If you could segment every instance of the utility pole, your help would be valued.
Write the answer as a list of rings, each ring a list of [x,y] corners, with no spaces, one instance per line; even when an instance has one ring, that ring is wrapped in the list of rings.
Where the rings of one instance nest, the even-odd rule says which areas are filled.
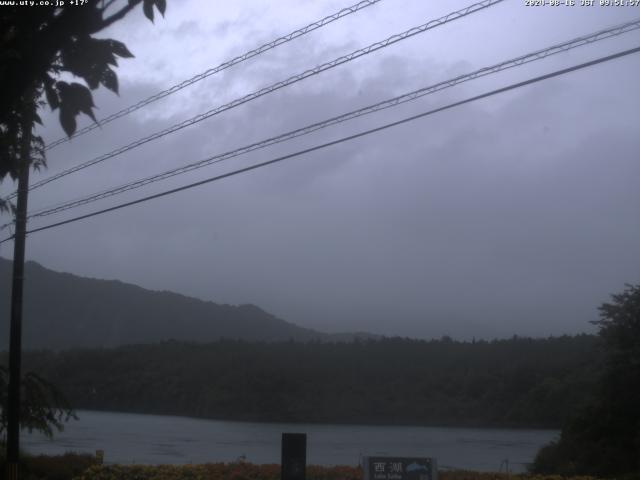
[[[17,203],[16,207],[11,302],[8,402],[7,415],[8,420],[7,431],[7,480],[18,480],[18,476],[20,433],[20,406],[22,327],[24,264],[25,256],[27,203],[29,186],[29,173],[31,162],[31,148],[33,117],[36,109],[33,99],[34,92],[30,90],[25,94],[21,124],[22,135],[20,149]]]

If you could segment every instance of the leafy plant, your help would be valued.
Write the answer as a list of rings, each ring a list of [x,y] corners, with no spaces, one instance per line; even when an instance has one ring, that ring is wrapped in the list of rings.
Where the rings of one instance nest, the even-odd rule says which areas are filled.
[[[31,371],[23,377],[21,384],[21,410],[20,415],[21,427],[31,432],[35,430],[40,432],[49,437],[53,436],[54,430],[62,431],[64,422],[76,417],[68,401],[55,386]],[[5,432],[7,425],[8,373],[8,369],[0,365],[0,436]]]
[[[626,291],[612,296],[612,302],[603,304],[600,308],[600,320],[594,322],[599,328],[599,335],[602,339],[606,350],[606,364],[600,380],[596,399],[574,416],[564,427],[559,441],[543,448],[536,457],[533,470],[540,473],[585,474],[608,476],[636,475],[640,470],[640,383],[640,285],[627,285]]]
[[[76,117],[82,113],[96,121],[93,111],[94,105],[91,92],[101,85],[118,94],[118,80],[114,68],[118,58],[130,58],[134,56],[123,43],[112,39],[99,39],[92,36],[124,17],[138,5],[142,4],[144,14],[150,21],[154,21],[154,7],[164,16],[167,0],[130,0],[113,12],[114,1],[91,0],[78,8],[28,8],[7,5],[0,9],[0,43],[0,181],[8,176],[16,180],[22,164],[45,165],[44,145],[41,137],[34,135],[31,142],[31,155],[29,159],[20,158],[21,144],[26,132],[25,122],[31,130],[36,123],[42,123],[36,109],[43,103],[39,100],[43,95],[52,110],[59,110],[59,120],[66,134],[71,137],[77,129]],[[58,79],[64,72],[84,81],[84,83],[68,82]],[[0,210],[10,210],[12,205],[0,199]]]

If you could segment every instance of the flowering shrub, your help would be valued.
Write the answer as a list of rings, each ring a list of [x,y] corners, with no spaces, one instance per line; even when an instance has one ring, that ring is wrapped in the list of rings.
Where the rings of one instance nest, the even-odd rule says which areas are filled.
[[[439,472],[439,480],[597,480],[596,478],[584,476],[564,477],[557,475],[542,475],[520,474],[512,474],[489,472],[459,471],[449,471],[445,472]]]
[[[132,466],[111,465],[107,466],[93,466],[74,480],[280,480],[280,465],[258,465],[242,462],[224,464],[224,463],[176,466],[171,465],[153,466],[136,465]],[[466,471],[450,471],[439,473],[440,480],[597,480],[592,477],[573,477],[569,479],[565,477],[555,476],[511,475],[496,473],[485,473]],[[356,467],[340,466],[333,467],[307,466],[307,480],[362,480],[362,470]]]
[[[226,464],[222,463],[178,466],[172,465],[149,466],[141,465],[126,466],[118,465],[107,465],[90,467],[85,473],[73,480],[280,480],[280,465],[255,465],[242,462]]]

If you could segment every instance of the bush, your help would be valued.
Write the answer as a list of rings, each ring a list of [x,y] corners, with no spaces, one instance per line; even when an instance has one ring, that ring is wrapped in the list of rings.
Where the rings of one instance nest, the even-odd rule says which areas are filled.
[[[145,466],[141,465],[125,466],[118,465],[106,466],[94,466],[74,480],[229,480],[280,480],[280,465],[255,465],[241,462],[226,464],[222,463],[198,465],[175,466],[171,465],[155,466]],[[572,477],[568,479],[557,475],[553,476],[512,475],[497,473],[484,473],[468,471],[449,471],[440,473],[441,480],[596,480],[592,477]],[[362,470],[356,467],[340,466],[333,467],[307,466],[307,480],[362,480]]]
[[[87,454],[81,454],[68,452],[61,456],[37,455],[22,454],[19,469],[21,480],[71,480],[84,472],[91,467],[97,464],[97,460],[94,456]],[[6,463],[4,449],[0,455],[0,480],[5,480],[6,472]]]
[[[281,467],[277,464],[257,465],[244,462],[202,464],[198,465],[97,465],[95,457],[87,454],[68,453],[61,456],[25,455],[21,463],[21,480],[196,480],[280,480]],[[562,477],[558,475],[510,475],[503,473],[464,471],[446,471],[439,474],[440,480],[597,480],[593,477]],[[363,476],[361,468],[345,466],[325,467],[312,465],[307,467],[306,476],[307,480],[362,480]],[[0,464],[2,468],[0,480],[5,480],[4,453],[0,451]],[[639,476],[629,476],[619,480],[640,480]]]

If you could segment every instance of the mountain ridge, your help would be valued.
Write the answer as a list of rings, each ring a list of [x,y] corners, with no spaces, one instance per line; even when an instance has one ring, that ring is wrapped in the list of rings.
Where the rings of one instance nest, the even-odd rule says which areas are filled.
[[[25,349],[51,349],[111,347],[137,343],[152,343],[169,340],[208,342],[223,338],[253,341],[280,341],[284,340],[305,341],[346,341],[374,335],[365,334],[330,334],[299,326],[279,318],[252,304],[233,305],[216,303],[165,290],[152,290],[127,282],[84,277],[69,273],[53,271],[32,260],[25,263],[25,285],[23,343]],[[0,288],[6,301],[0,312],[0,331],[8,334],[10,310],[11,261],[0,257]],[[8,339],[0,342],[0,350],[8,347]]]

